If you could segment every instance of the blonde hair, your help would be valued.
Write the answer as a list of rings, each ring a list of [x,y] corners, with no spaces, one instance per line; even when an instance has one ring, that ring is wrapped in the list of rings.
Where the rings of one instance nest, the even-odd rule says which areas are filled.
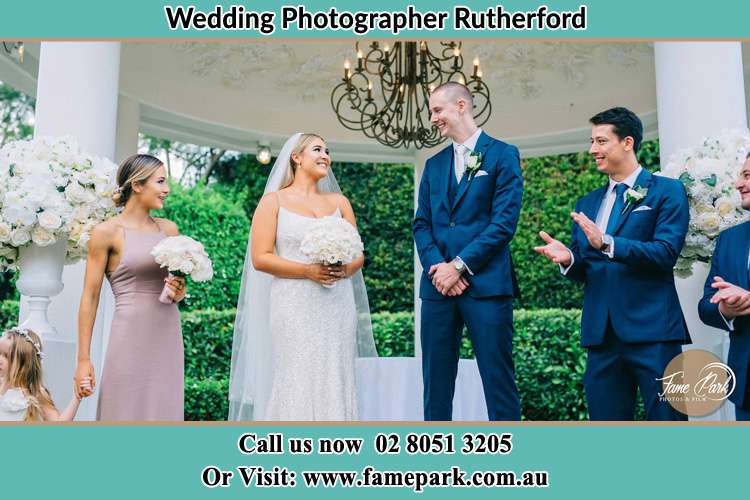
[[[292,151],[289,158],[289,165],[282,183],[280,189],[286,188],[293,183],[298,165],[294,162],[293,157],[295,154],[299,155],[316,139],[326,142],[320,135],[312,133],[302,133],[297,144]]]
[[[122,207],[126,204],[133,192],[132,187],[134,183],[144,184],[163,164],[159,159],[153,156],[144,154],[137,154],[129,157],[122,162],[117,171],[116,179],[118,186],[116,191],[112,198],[117,207]]]
[[[54,408],[54,404],[48,390],[43,384],[41,340],[37,334],[31,330],[23,330],[25,335],[16,329],[9,329],[2,334],[11,342],[8,361],[8,370],[6,381],[9,388],[19,389],[28,400],[28,406],[25,421],[44,421],[45,409]]]

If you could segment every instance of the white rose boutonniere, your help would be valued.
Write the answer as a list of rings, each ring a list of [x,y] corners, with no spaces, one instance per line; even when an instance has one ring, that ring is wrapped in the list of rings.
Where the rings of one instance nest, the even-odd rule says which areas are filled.
[[[466,163],[465,170],[468,176],[470,181],[476,173],[480,170],[482,163],[482,155],[480,152],[472,151],[468,157]]]
[[[626,203],[622,211],[623,214],[626,211],[633,205],[637,204],[645,198],[648,192],[648,189],[641,186],[636,186],[635,189],[629,188],[625,193],[625,199]]]

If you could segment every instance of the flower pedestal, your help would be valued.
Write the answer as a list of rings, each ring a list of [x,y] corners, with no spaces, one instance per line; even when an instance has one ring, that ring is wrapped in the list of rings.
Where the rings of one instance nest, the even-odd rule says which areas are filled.
[[[703,295],[704,284],[711,267],[706,263],[697,261],[692,264],[692,275],[685,278],[677,278],[675,282],[681,306],[693,344],[683,346],[683,350],[700,349],[710,352],[726,364],[728,354],[729,338],[727,332],[705,325],[700,319],[698,313],[698,304]],[[718,410],[711,414],[701,417],[690,417],[690,421],[734,421],[734,411],[732,402],[726,401]]]
[[[51,325],[47,317],[47,312],[50,302],[50,298],[60,293],[63,289],[62,274],[67,248],[67,238],[62,235],[57,242],[51,245],[42,247],[35,244],[30,244],[19,249],[19,264],[20,274],[17,283],[17,287],[21,294],[27,297],[29,314],[26,319],[20,326],[34,331],[44,339],[55,337],[57,333],[53,325]]]

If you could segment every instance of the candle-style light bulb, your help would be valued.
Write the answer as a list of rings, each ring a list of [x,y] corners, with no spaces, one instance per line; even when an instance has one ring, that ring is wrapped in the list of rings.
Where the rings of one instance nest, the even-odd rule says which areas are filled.
[[[344,65],[344,73],[345,79],[347,79],[348,80],[350,76],[350,72],[351,64],[349,60],[347,59],[346,58]]]
[[[465,80],[463,76],[460,76],[459,79],[459,83],[463,85],[465,85]]]
[[[456,58],[460,56],[460,49],[456,46],[455,48],[454,46],[453,53],[454,57],[456,57]]]

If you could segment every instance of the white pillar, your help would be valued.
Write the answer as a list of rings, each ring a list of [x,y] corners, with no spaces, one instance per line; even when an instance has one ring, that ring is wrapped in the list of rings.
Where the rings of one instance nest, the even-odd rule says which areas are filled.
[[[40,52],[35,123],[35,136],[55,136],[70,135],[77,140],[83,151],[114,159],[117,115],[120,55],[120,42],[42,42]],[[64,407],[72,396],[72,381],[77,358],[77,316],[85,269],[85,261],[64,268],[63,276],[64,290],[52,300],[48,316],[60,335],[58,339],[45,340],[45,349],[48,355],[45,361],[45,379],[57,406]],[[94,331],[92,347],[92,360],[96,366],[100,366],[103,331],[110,327],[103,317],[108,315],[106,309],[111,306],[111,293],[105,285]],[[92,419],[95,412],[96,395],[85,400],[79,412],[79,419]],[[20,315],[22,319],[26,313],[23,300]]]
[[[421,339],[420,335],[421,309],[421,301],[419,297],[419,286],[421,275],[423,270],[415,246],[414,253],[414,312],[415,352],[415,356],[421,359]],[[418,202],[419,185],[421,181],[426,161],[432,156],[437,153],[439,148],[434,148],[430,149],[420,149],[415,152],[414,165],[414,205],[416,213]]]
[[[655,42],[655,60],[658,118],[661,162],[664,166],[672,153],[683,148],[697,146],[704,137],[717,134],[723,129],[747,126],[747,120],[741,44],[737,42]],[[703,292],[703,284],[708,272],[708,266],[698,264],[693,267],[693,277],[676,281],[682,307],[693,342],[688,348],[698,348],[708,350],[725,360],[728,350],[728,336],[720,330],[705,326],[700,320],[697,313],[697,304]],[[733,409],[728,402],[720,411],[706,418],[712,420],[733,420]]]
[[[117,112],[116,141],[114,160],[118,164],[128,157],[138,152],[138,137],[140,126],[140,105],[138,101],[132,98],[120,94],[118,101]]]

